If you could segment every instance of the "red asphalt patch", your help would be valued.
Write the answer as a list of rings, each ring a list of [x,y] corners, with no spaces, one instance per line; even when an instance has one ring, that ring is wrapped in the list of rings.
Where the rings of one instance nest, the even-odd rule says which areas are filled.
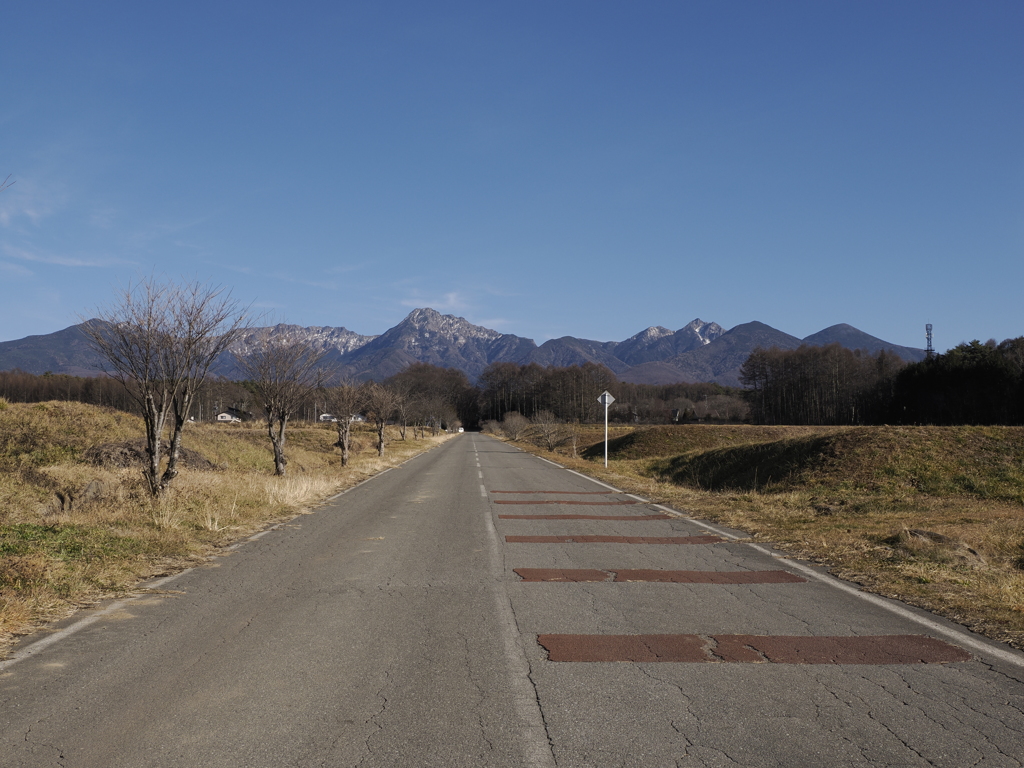
[[[609,501],[591,501],[569,500],[529,500],[525,501],[513,500],[499,500],[493,500],[493,504],[520,505],[540,505],[547,504],[570,505],[605,506],[616,506],[641,504],[642,502],[631,500]]]
[[[535,494],[539,495],[548,494],[571,495],[609,495],[617,492],[611,490],[583,492],[584,491],[554,491],[532,490],[491,490],[490,493],[499,494]]]
[[[624,515],[620,516],[604,515],[569,514],[533,515],[502,514],[497,517],[503,519],[542,520],[585,520],[628,521],[641,521],[672,520],[670,516],[661,514],[657,515]]]
[[[805,579],[782,570],[759,571],[681,571],[646,569],[601,570],[597,569],[518,568],[513,570],[525,582],[558,582],[562,583],[603,582],[630,583],[634,582],[653,583],[725,584],[750,584],[805,583]]]
[[[556,662],[718,662],[812,664],[900,664],[961,662],[971,658],[967,652],[950,644],[931,637],[917,635],[820,637],[810,636],[694,635],[589,635],[546,634],[538,636],[538,643],[548,651],[548,660]]]
[[[582,535],[540,536],[509,536],[504,537],[507,543],[549,543],[572,544],[606,543],[649,544],[711,544],[724,542],[724,539],[717,536],[710,535],[679,537],[648,537],[626,536]]]

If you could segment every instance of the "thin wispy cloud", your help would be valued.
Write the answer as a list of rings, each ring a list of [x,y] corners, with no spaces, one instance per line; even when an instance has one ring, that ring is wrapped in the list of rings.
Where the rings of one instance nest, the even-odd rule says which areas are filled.
[[[0,201],[0,226],[7,228],[12,226],[20,220],[26,220],[35,226],[53,214],[59,206],[59,201],[34,189],[32,185],[23,183],[14,185],[3,192],[3,197]]]
[[[181,246],[184,241],[178,236],[182,233],[186,232],[209,221],[211,217],[207,215],[202,215],[189,220],[169,221],[157,221],[146,223],[125,232],[124,242],[131,248],[142,249],[163,241],[167,241],[177,246]]]
[[[479,325],[494,330],[499,330],[504,327],[506,328],[513,322],[506,318],[484,318],[482,319],[473,320],[474,324]],[[504,333],[509,331],[500,331]]]
[[[68,267],[83,268],[107,268],[115,266],[134,265],[135,262],[110,257],[98,258],[83,258],[31,252],[23,248],[7,245],[3,248],[8,257],[30,262]]]
[[[96,228],[107,230],[113,227],[117,219],[118,211],[111,207],[104,207],[93,211],[89,216],[89,224]]]
[[[32,277],[35,273],[22,265],[6,262],[0,262],[0,272],[15,275],[21,277]]]
[[[275,275],[274,279],[298,285],[302,285],[315,288],[331,291],[335,291],[340,288],[336,282],[328,280],[318,280],[298,278],[284,275]]]
[[[252,275],[253,273],[251,266],[245,265],[236,265],[220,263],[214,263],[212,266],[233,272],[246,275]]]
[[[457,291],[445,293],[441,298],[428,299],[421,296],[414,296],[410,298],[400,300],[400,305],[413,308],[429,307],[438,311],[463,311],[469,308],[469,305]]]
[[[370,262],[359,262],[361,263],[336,265],[322,271],[326,274],[346,274],[362,270],[368,266],[369,266]]]

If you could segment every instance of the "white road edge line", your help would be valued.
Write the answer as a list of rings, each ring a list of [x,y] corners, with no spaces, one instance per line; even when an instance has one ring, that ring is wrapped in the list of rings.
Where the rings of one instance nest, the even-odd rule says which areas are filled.
[[[115,602],[57,632],[27,646],[7,659],[0,661],[0,671],[5,669],[35,654],[96,622],[101,618],[130,604],[136,597]],[[222,548],[221,552],[232,551],[250,542],[254,541],[279,528],[282,524],[278,523],[229,546]],[[390,467],[326,499],[324,503],[330,502],[391,470],[400,467],[423,453],[414,456],[396,467]],[[195,570],[190,568],[158,580],[146,586],[139,585],[138,589],[145,591],[156,589]],[[486,491],[482,494],[486,497]]]
[[[757,544],[747,543],[751,548],[780,560],[789,566],[813,579],[854,596],[927,628],[935,633],[951,639],[958,645],[967,646],[983,655],[989,655],[1024,669],[1024,655],[1006,650],[977,639],[960,630],[946,627],[939,623],[917,614],[901,604],[871,593],[865,592],[836,578],[820,573],[808,566],[787,558],[780,558],[765,548]]]
[[[107,615],[123,609],[131,601],[123,600],[112,603],[101,610],[89,616],[26,647],[12,657],[4,661],[0,661],[0,671],[5,669],[39,652],[65,638],[92,624]]]
[[[94,613],[58,631],[27,646],[7,659],[0,662],[0,671],[39,652],[59,641],[87,627],[106,615],[126,607],[138,598],[149,594],[190,573],[197,569],[193,567],[168,576],[159,578],[154,581],[144,581],[136,588],[141,594],[117,601]],[[281,522],[233,544],[222,548],[221,553],[235,550],[247,543],[252,542],[281,527]]]
[[[865,591],[832,576],[817,571],[792,559],[780,556],[757,544],[742,542],[760,553],[765,554],[817,581],[859,598],[950,639],[960,645],[968,647],[983,655],[987,655],[1024,669],[1024,654],[999,647],[995,641],[983,641],[976,639],[963,630],[953,629],[918,614],[898,602]],[[677,511],[632,494],[624,494],[632,498],[647,503],[660,510],[685,520],[731,541],[737,541],[741,538],[716,526],[684,515]],[[566,469],[571,473],[603,487],[619,493],[625,492],[575,470]]]
[[[398,467],[389,467],[376,474],[371,476],[356,484],[326,499],[325,502],[330,502],[335,500],[341,496],[386,473]],[[416,458],[415,456],[410,458]]]
[[[624,493],[623,491],[610,485],[596,479],[574,470],[568,469],[566,471],[578,476],[603,487],[618,493]],[[633,498],[639,498],[638,496]]]

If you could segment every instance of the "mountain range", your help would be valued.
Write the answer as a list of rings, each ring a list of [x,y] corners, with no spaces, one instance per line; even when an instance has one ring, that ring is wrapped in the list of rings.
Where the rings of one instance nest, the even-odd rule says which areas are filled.
[[[307,341],[324,354],[324,363],[360,380],[386,378],[417,362],[461,369],[473,381],[493,362],[566,366],[590,362],[607,366],[620,380],[637,383],[712,382],[737,387],[740,367],[755,348],[796,349],[802,345],[821,346],[833,343],[874,354],[884,349],[912,363],[925,358],[924,350],[891,344],[845,324],[835,325],[801,339],[755,321],[726,330],[716,323],[696,319],[676,331],[660,326],[650,327],[625,340],[604,342],[567,336],[548,340],[538,346],[532,339],[502,333],[469,323],[465,319],[426,308],[413,310],[403,321],[379,336],[361,335],[342,327],[305,327],[281,324],[268,329],[273,337]],[[100,358],[91,348],[79,324],[57,332],[0,343],[0,370],[18,369],[37,374],[48,372],[84,376],[97,375],[102,368]],[[213,372],[232,378],[239,377],[231,354],[216,362]],[[244,354],[260,329],[255,329],[236,343],[231,351]]]

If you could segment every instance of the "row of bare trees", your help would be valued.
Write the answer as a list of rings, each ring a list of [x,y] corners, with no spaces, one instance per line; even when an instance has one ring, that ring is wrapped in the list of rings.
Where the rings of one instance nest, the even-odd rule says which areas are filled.
[[[746,388],[753,421],[763,424],[830,425],[848,425],[874,423],[884,419],[896,374],[906,363],[894,354],[883,350],[873,355],[858,350],[854,351],[835,343],[825,346],[801,346],[798,350],[757,349],[747,359],[741,369],[740,379]]]
[[[247,393],[246,403],[261,411],[273,452],[275,475],[286,475],[287,426],[311,399],[318,398],[333,415],[344,467],[350,463],[352,421],[361,413],[375,426],[378,454],[384,456],[388,424],[397,423],[404,440],[409,424],[422,432],[458,426],[458,407],[471,388],[461,372],[455,374],[432,366],[414,366],[385,382],[330,381],[331,372],[322,365],[324,353],[307,341],[274,336],[269,329],[254,329],[254,318],[222,289],[195,282],[177,283],[150,277],[121,288],[110,305],[99,309],[95,319],[82,324],[86,337],[105,362],[105,372],[120,385],[145,424],[147,463],[144,473],[152,496],[159,498],[176,475],[182,435],[201,392],[207,387],[210,368],[219,357],[230,353],[244,378],[240,391]]]
[[[747,390],[753,420],[758,423],[824,425],[865,424],[996,424],[1015,425],[1024,423],[1024,336],[997,343],[973,341],[910,365],[887,351],[870,354],[843,348],[837,344],[820,347],[803,346],[796,350],[759,349],[752,353],[741,368],[741,379]]]
[[[593,363],[562,367],[543,367],[535,363],[520,365],[508,361],[489,365],[479,378],[479,417],[481,421],[502,421],[506,413],[515,412],[529,419],[542,412],[548,411],[564,423],[591,423],[603,420],[604,412],[596,398],[607,389],[616,399],[609,412],[611,421],[633,423],[658,423],[712,419],[723,421],[737,421],[746,418],[747,406],[739,391],[710,383],[680,383],[664,385],[638,384],[618,381],[611,370]]]
[[[80,376],[47,372],[40,375],[13,369],[8,371],[0,371],[0,396],[10,402],[23,402],[68,401],[112,408],[142,416],[138,403],[116,379],[104,375]],[[197,421],[215,421],[217,414],[227,410],[248,415],[255,408],[252,393],[239,382],[219,376],[210,376],[202,383],[194,395],[191,418]],[[303,412],[307,413],[320,402],[315,400],[303,405]]]
[[[108,377],[84,377],[50,373],[37,375],[15,369],[10,371],[0,371],[0,397],[11,402],[42,402],[56,400],[80,402],[109,407],[124,411],[136,410],[135,402],[118,382]]]
[[[983,343],[977,340],[962,344],[919,363],[908,365],[897,374],[891,386],[891,401],[888,420],[893,423],[951,425],[962,424],[991,425],[1024,425],[1024,337],[1015,337],[997,343],[994,339]]]
[[[528,418],[516,411],[506,412],[500,422],[491,420],[483,422],[483,431],[495,434],[501,434],[513,441],[529,440],[549,451],[553,451],[560,446],[571,444],[571,454],[576,457],[581,430],[579,422],[566,422],[547,409],[536,413],[532,418]]]

